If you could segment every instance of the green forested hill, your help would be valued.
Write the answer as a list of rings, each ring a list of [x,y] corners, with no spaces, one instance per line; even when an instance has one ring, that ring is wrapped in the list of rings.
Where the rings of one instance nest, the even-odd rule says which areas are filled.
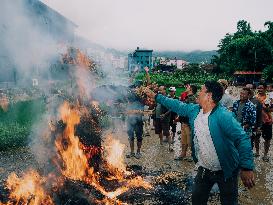
[[[199,50],[190,52],[178,51],[154,51],[153,56],[158,57],[165,57],[172,58],[172,59],[176,57],[178,59],[182,59],[191,63],[202,63],[200,62],[210,63],[213,55],[217,55],[217,51],[213,50],[214,51],[202,51]]]

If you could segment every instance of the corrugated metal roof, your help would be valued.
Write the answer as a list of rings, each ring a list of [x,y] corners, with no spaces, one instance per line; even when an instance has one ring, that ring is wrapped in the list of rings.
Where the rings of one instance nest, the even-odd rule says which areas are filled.
[[[236,75],[255,75],[253,74],[257,75],[261,75],[263,73],[261,72],[247,71],[237,71],[233,74]]]

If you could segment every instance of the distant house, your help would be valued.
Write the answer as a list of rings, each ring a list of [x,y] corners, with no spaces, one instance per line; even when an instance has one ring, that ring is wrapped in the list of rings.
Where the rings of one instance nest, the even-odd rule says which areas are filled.
[[[262,73],[263,72],[246,71],[236,71],[234,74],[234,84],[237,85],[243,85],[249,83],[256,83],[261,81]]]
[[[147,66],[147,67],[151,68],[153,67],[153,63],[152,56],[153,50],[139,49],[139,47],[137,47],[137,49],[132,53],[128,54],[128,69],[130,72],[134,71],[134,70],[136,67],[141,69],[142,71],[143,69],[143,68]]]
[[[177,68],[178,69],[183,69],[188,63],[187,61],[180,59],[171,59],[164,57],[154,57],[154,66],[164,65],[169,66],[173,66]]]
[[[201,68],[207,71],[212,71],[213,70],[215,66],[212,64],[205,64],[201,65]]]

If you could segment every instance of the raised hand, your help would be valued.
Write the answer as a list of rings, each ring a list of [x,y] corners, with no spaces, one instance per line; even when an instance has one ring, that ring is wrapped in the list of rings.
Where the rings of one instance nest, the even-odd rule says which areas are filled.
[[[149,68],[147,67],[148,66],[144,67],[144,70],[148,73],[149,72]]]
[[[156,94],[150,89],[148,88],[146,88],[143,90],[144,92],[149,98],[154,99]]]

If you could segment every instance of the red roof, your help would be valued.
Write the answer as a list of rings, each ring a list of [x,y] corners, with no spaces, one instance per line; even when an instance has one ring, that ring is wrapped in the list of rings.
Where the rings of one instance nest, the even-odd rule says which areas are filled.
[[[247,71],[237,71],[233,74],[236,75],[262,75],[262,72]]]

